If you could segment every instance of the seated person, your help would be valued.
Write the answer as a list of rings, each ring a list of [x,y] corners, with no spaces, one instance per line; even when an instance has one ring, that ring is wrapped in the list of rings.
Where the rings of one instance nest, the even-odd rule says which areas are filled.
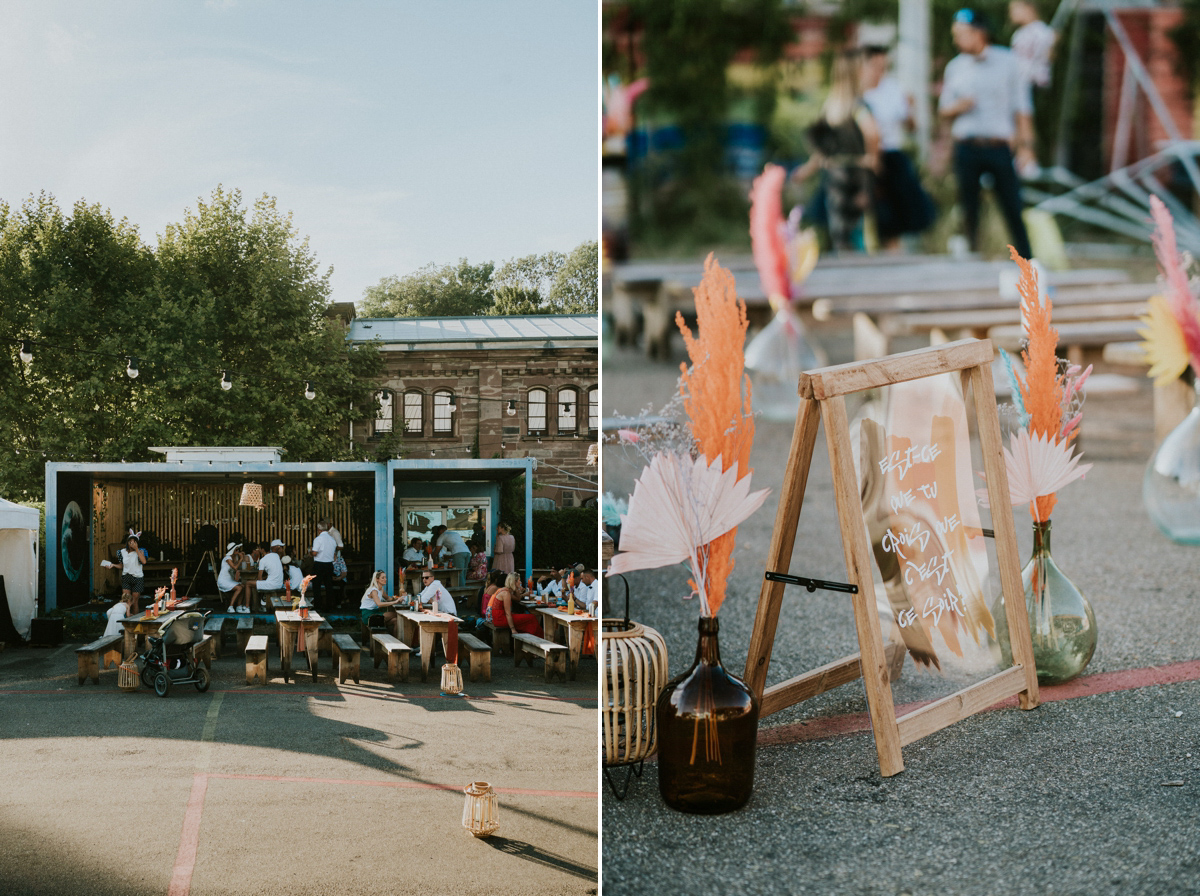
[[[241,545],[235,542],[230,542],[227,546],[227,552],[221,562],[217,580],[217,586],[222,597],[228,597],[228,613],[249,613],[249,606],[241,606],[244,590],[240,582],[240,573],[239,568],[244,555],[240,551]]]
[[[380,614],[385,608],[389,608],[383,613],[386,626],[390,632],[393,628],[398,615],[393,608],[398,604],[402,603],[407,596],[402,584],[400,584],[395,598],[388,601],[386,592],[387,582],[387,573],[382,570],[377,570],[360,601],[360,614],[363,627],[367,627],[370,616]]]
[[[486,583],[479,595],[479,601],[478,610],[480,617],[484,616],[492,594],[504,585],[506,574],[501,570],[493,570],[488,574]]]
[[[431,611],[445,613],[453,616],[457,616],[457,609],[452,594],[434,577],[434,571],[427,569],[422,572],[422,583],[424,587],[418,596],[418,605],[428,605]],[[450,620],[444,639],[447,662],[453,664],[457,662],[458,628],[456,620]]]
[[[422,550],[422,542],[420,538],[415,537],[410,540],[408,547],[403,551],[402,558],[404,566],[418,566],[423,565],[425,559]]]
[[[584,609],[591,615],[595,615],[595,611],[599,596],[599,585],[592,570],[586,566],[579,575],[579,580],[574,592],[576,607]]]
[[[290,553],[284,555],[281,559],[285,575],[285,584],[289,586],[293,594],[298,594],[300,590],[303,581],[304,575],[299,563],[293,561]]]
[[[479,543],[472,540],[467,542],[467,546],[470,553],[470,558],[467,565],[465,577],[467,581],[484,581],[488,578],[487,557]]]
[[[485,616],[497,628],[509,627],[515,632],[530,633],[539,637],[543,637],[543,630],[539,621],[531,614],[514,611],[513,603],[519,598],[523,591],[519,576],[515,573],[510,573],[506,577],[504,586],[498,589],[491,595]]]
[[[269,553],[265,554],[259,562],[259,578],[257,584],[257,591],[280,591],[284,590],[285,575],[282,560],[285,548],[284,543],[279,539],[275,539],[270,542]]]

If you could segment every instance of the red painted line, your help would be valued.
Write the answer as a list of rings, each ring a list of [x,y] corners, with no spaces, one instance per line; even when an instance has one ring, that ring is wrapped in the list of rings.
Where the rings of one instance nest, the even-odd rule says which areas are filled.
[[[239,695],[265,698],[287,696],[338,697],[350,695],[385,701],[464,699],[457,697],[443,697],[439,694],[428,695],[391,693],[327,692],[259,688],[252,689],[232,688],[222,692],[228,695]],[[535,695],[515,695],[474,696],[467,694],[468,701],[510,701],[533,700],[556,702],[578,702],[585,703],[596,702],[599,698],[596,694],[574,697],[566,696],[562,697]],[[88,687],[77,690],[72,688],[54,689],[0,689],[0,696],[43,696],[47,695],[74,696],[93,693]],[[127,698],[120,690],[96,689],[94,693],[99,696]],[[214,688],[209,693],[215,693],[220,689]]]
[[[209,776],[203,773],[197,773],[194,777],[192,790],[185,813],[179,848],[167,896],[189,896],[191,883],[197,857],[200,827]]]
[[[1080,677],[1062,685],[1042,685],[1039,689],[1041,703],[1048,703],[1137,689],[1151,686],[1200,680],[1200,659],[1160,666],[1123,670]],[[812,719],[801,722],[760,730],[757,741],[760,746],[780,745],[839,736],[870,730],[870,721],[866,712],[846,715]],[[896,707],[897,717],[913,711],[933,701],[922,701]],[[1017,697],[1009,697],[984,711],[1016,707]]]
[[[463,786],[411,781],[388,781],[290,776],[223,773],[212,773],[207,776],[214,779],[263,781],[283,783],[346,785],[403,789],[412,789],[462,793]],[[494,788],[498,794],[594,799],[598,796],[598,791],[564,791],[518,788]]]

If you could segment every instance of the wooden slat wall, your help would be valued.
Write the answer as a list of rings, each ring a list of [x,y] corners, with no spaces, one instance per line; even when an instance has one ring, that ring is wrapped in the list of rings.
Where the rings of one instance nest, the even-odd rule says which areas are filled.
[[[121,542],[128,531],[124,528],[125,512],[125,491],[123,487],[106,488],[101,485],[93,485],[93,539],[95,548],[93,552],[93,582],[97,593],[108,593],[119,586],[119,571],[103,568],[100,564],[103,559],[115,560],[109,551],[109,545]]]
[[[200,527],[210,524],[217,527],[221,552],[232,533],[239,532],[249,541],[262,542],[277,538],[294,547],[303,557],[316,534],[316,521],[328,516],[356,555],[373,555],[373,534],[355,523],[352,508],[354,498],[345,487],[335,486],[334,502],[327,501],[326,487],[315,487],[310,497],[303,485],[286,484],[284,497],[279,497],[274,485],[264,485],[264,511],[240,506],[241,484],[152,483],[148,482],[111,482],[97,488],[96,508],[98,517],[102,508],[101,489],[108,493],[104,529],[122,535],[127,521],[142,531],[152,531],[164,542],[168,542],[186,553]],[[371,493],[368,485],[359,498]],[[97,537],[97,549],[106,550]]]

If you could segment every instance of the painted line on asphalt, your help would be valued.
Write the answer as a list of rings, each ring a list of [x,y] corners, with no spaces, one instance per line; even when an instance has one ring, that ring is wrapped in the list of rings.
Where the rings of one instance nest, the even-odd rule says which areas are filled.
[[[439,694],[426,695],[418,694],[361,692],[352,690],[330,692],[271,689],[233,688],[219,691],[214,689],[213,693],[270,698],[285,696],[335,697],[358,696],[388,701],[439,700],[458,700],[464,698],[452,697],[443,697]],[[76,696],[84,693],[93,694],[97,697],[108,697],[126,699],[125,693],[118,690],[95,690],[84,687],[77,691],[74,687],[51,689],[10,689],[0,688],[0,697],[11,696],[45,696],[49,695]],[[596,695],[559,697],[538,695],[518,695],[472,696],[467,694],[466,701],[533,701],[595,703],[599,700]]]
[[[179,848],[168,891],[168,896],[189,896],[198,850],[200,829],[209,775],[203,772],[197,772],[194,776],[192,789],[185,813]]]
[[[439,784],[428,782],[331,778],[272,775],[222,773],[213,773],[207,776],[214,779],[286,783],[342,785],[455,792],[462,793],[464,788],[460,785]],[[535,796],[592,799],[598,798],[598,791],[576,791],[494,787],[495,793],[503,795],[530,795]]]
[[[1039,689],[1041,703],[1049,703],[1138,689],[1158,685],[1180,683],[1200,680],[1200,659],[1171,664],[1109,672],[1080,677],[1062,685],[1042,685]],[[761,730],[757,741],[760,746],[783,745],[856,733],[870,730],[870,721],[866,712],[823,718],[817,718]],[[934,701],[922,701],[895,707],[898,717]],[[1016,707],[1017,697],[1009,697],[984,711]]]

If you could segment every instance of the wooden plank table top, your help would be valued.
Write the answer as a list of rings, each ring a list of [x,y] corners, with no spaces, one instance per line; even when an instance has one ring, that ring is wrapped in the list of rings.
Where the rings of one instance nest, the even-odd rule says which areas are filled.
[[[302,617],[298,610],[276,610],[275,615],[278,628],[278,634],[281,650],[281,666],[285,683],[289,680],[292,658],[297,648],[297,642],[303,639],[304,649],[314,682],[318,676],[318,649],[319,627],[326,619],[314,610],[310,609],[306,617]]]
[[[139,638],[158,634],[165,624],[173,621],[187,611],[200,603],[199,597],[177,602],[176,609],[161,613],[157,616],[151,616],[145,611],[123,619],[124,633],[123,655],[126,660],[136,655]]]
[[[534,605],[533,609],[542,616],[546,640],[556,641],[559,628],[566,630],[569,664],[568,673],[571,680],[575,680],[580,659],[585,631],[590,627],[594,635],[598,633],[599,617],[577,614],[572,615],[553,606],[543,607]]]
[[[435,640],[439,635],[443,641],[443,648],[447,657],[454,655],[447,644],[450,622],[458,623],[462,621],[459,617],[444,613],[435,613],[402,609],[397,611],[401,632],[398,637],[410,647],[419,646],[422,671],[422,681],[427,681]]]

